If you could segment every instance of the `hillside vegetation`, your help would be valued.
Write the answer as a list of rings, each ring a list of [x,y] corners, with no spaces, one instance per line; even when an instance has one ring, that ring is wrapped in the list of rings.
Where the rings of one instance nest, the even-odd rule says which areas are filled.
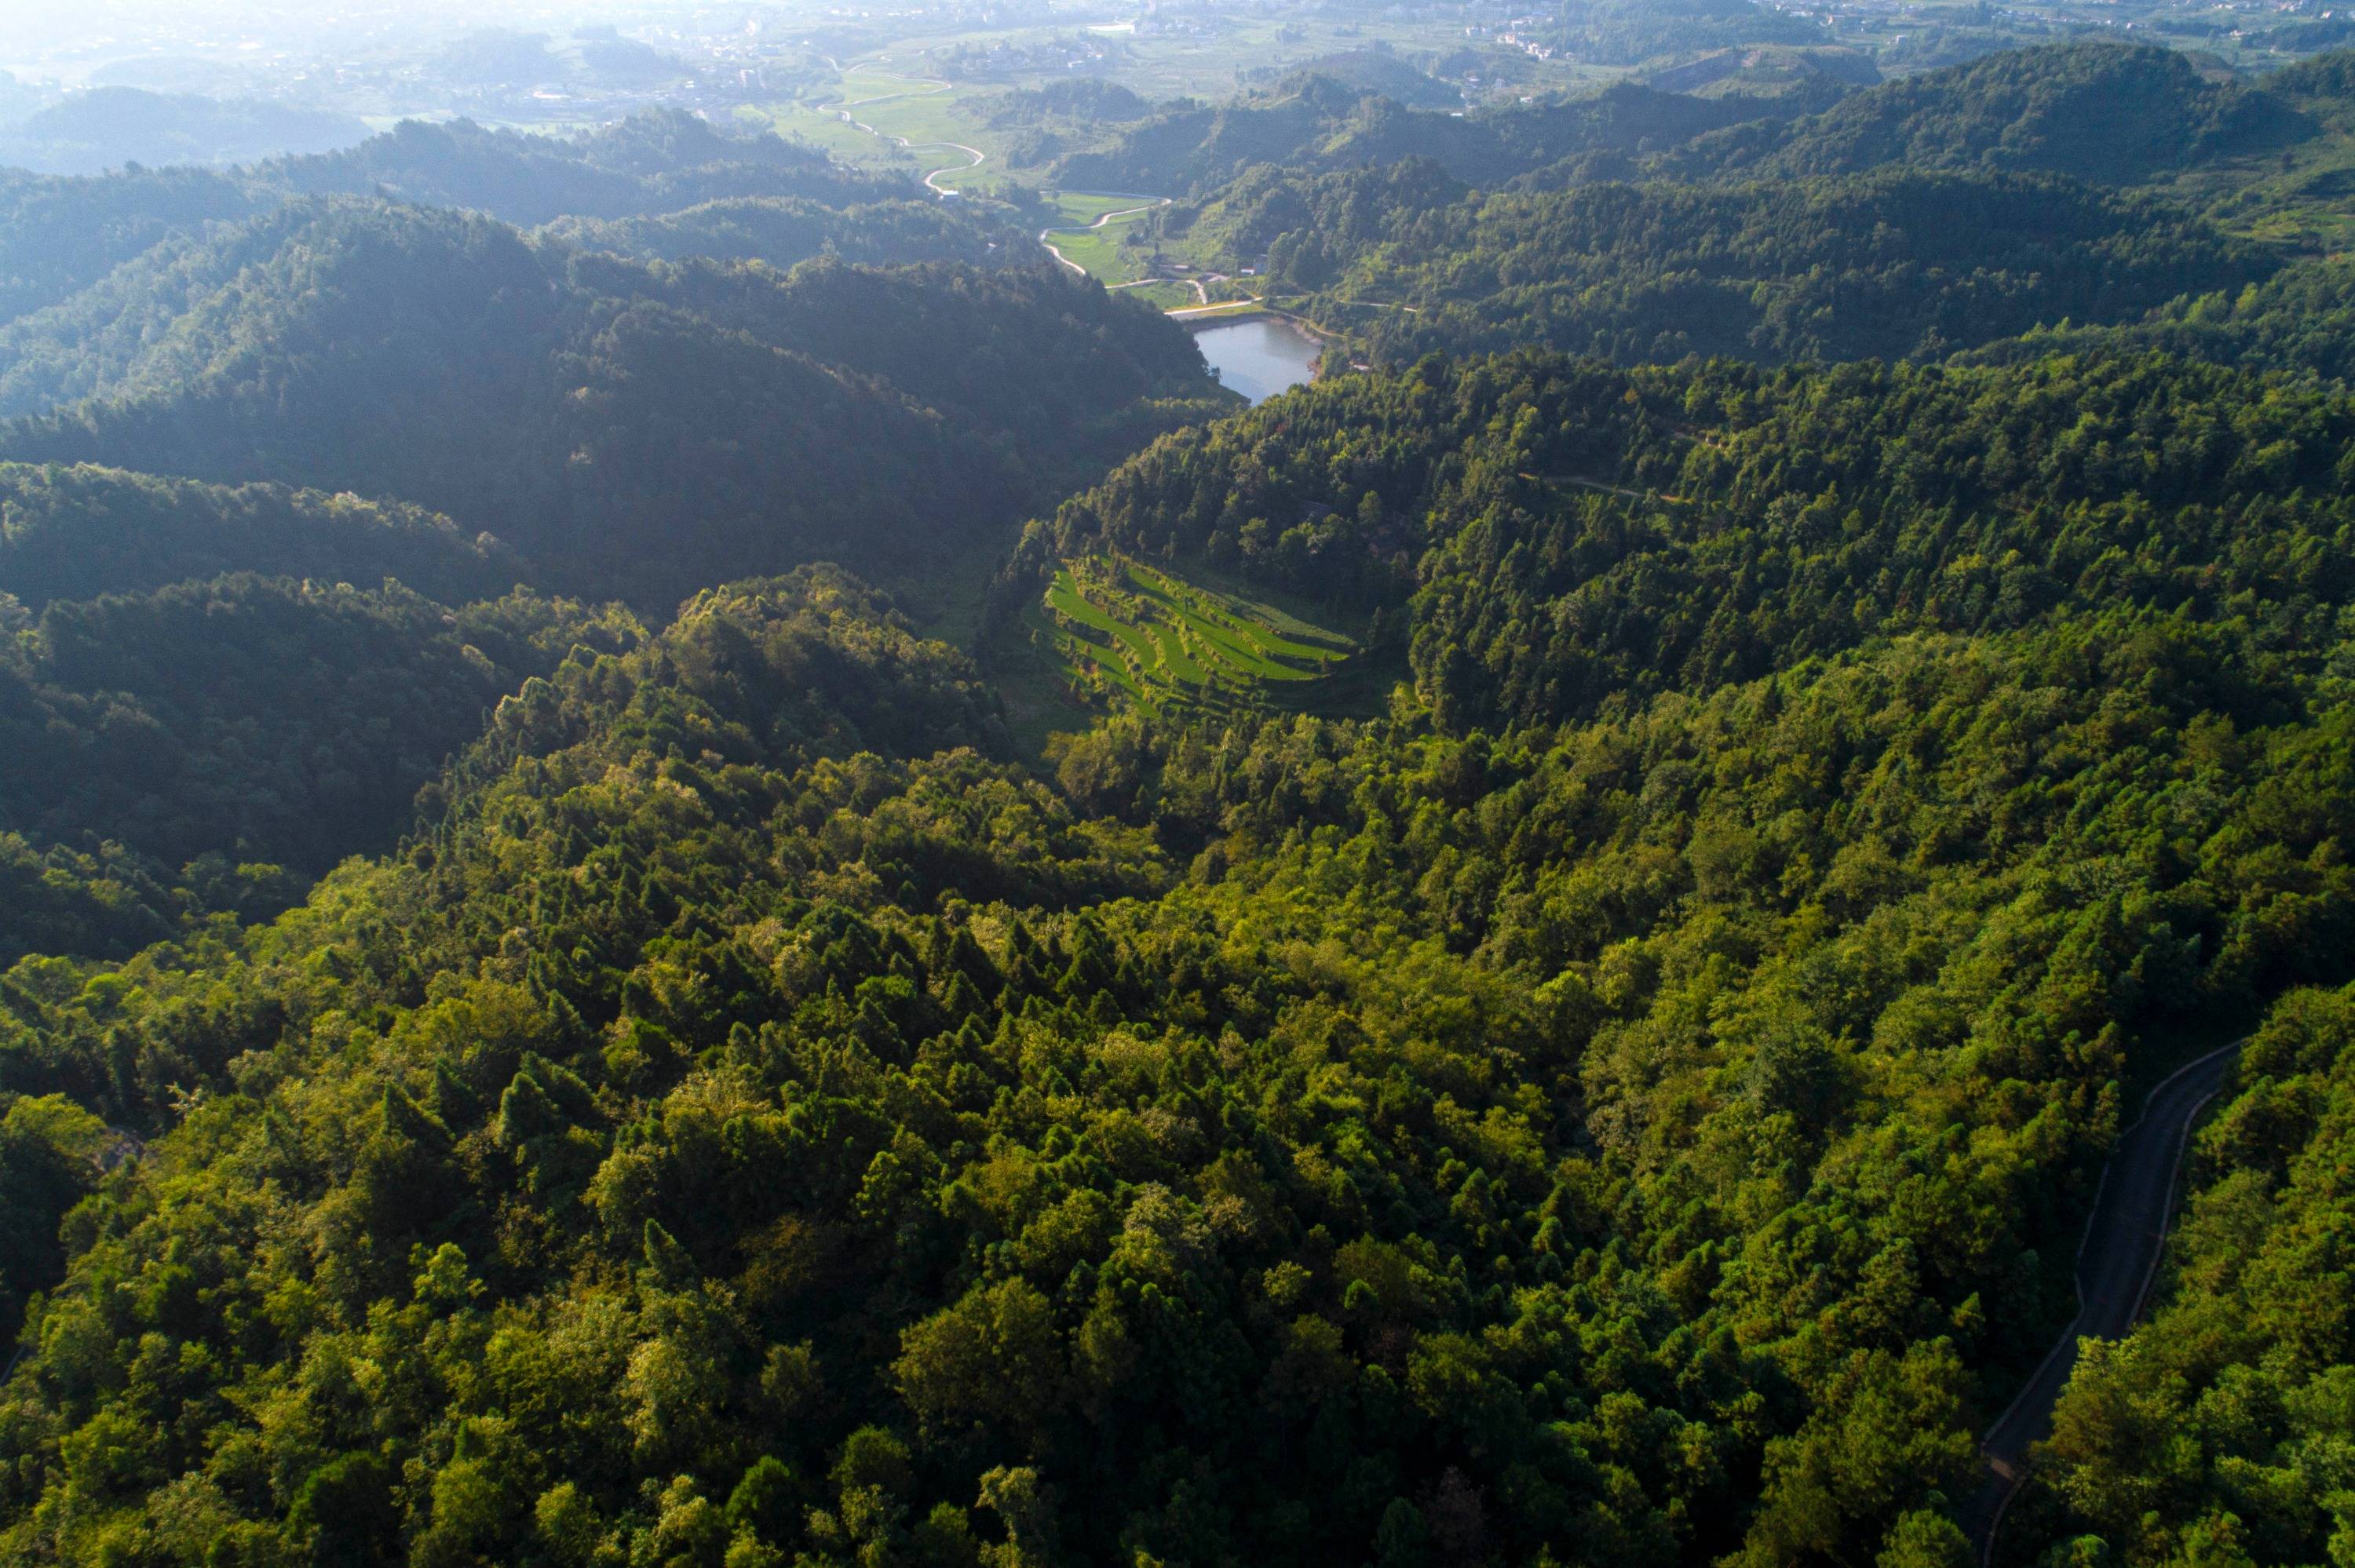
[[[414,502],[501,535],[560,583],[666,605],[705,581],[837,554],[890,567],[938,551],[944,524],[970,549],[1061,482],[1216,396],[1183,332],[1087,284],[1042,271],[867,270],[826,263],[785,274],[748,264],[643,265],[543,244],[481,216],[342,199],[293,203],[18,326],[0,376],[18,420],[0,428],[0,454],[20,461],[144,468],[225,483],[252,479]]]
[[[1035,641],[1050,648],[1072,696],[1083,702],[1120,693],[1149,712],[1193,721],[1228,719],[1265,705],[1318,704],[1330,694],[1319,687],[1357,650],[1349,638],[1129,559],[1089,556],[1063,562],[1024,625]]]
[[[1207,196],[1256,166],[1270,165],[1304,175],[1428,157],[1457,178],[1487,183],[1577,166],[1577,160],[1624,157],[1647,146],[1666,145],[1753,118],[1783,119],[1813,106],[1806,99],[1756,99],[1735,93],[1710,100],[1625,83],[1591,95],[1464,115],[1421,110],[1322,74],[1312,73],[1253,97],[1220,105],[1181,104],[1122,127],[1109,147],[1070,153],[1051,166],[1055,183],[1072,188]]]
[[[2211,81],[2171,49],[2086,43],[2007,51],[1819,101],[1697,97],[1622,86],[1594,97],[1455,118],[1362,102],[1344,117],[1328,105],[1315,150],[1278,150],[1167,176],[1194,199],[1158,220],[1167,237],[1206,268],[1264,274],[1259,288],[1375,358],[1403,365],[1425,351],[1477,352],[1536,344],[1635,364],[1700,353],[1764,360],[1934,359],[2033,334],[2104,333],[2234,358],[2230,335],[2168,329],[2200,299],[2254,297],[2269,337],[2321,339],[2287,301],[2330,291],[2355,143],[2355,95],[2343,57],[2328,55],[2249,83]]]
[[[1119,718],[1062,746],[1052,786],[1006,764],[1005,720],[975,671],[830,571],[703,595],[643,646],[577,651],[500,705],[397,856],[347,864],[275,924],[164,946],[123,967],[31,959],[10,980],[5,1085],[169,1135],[87,1209],[7,1396],[16,1548],[164,1552],[186,1510],[240,1547],[590,1562],[604,1552],[777,1558],[1325,1560],[1332,1551],[1605,1562],[1960,1550],[1946,1518],[1983,1420],[2066,1316],[2064,1259],[2122,1100],[2188,1022],[2222,1030],[2291,984],[2338,983],[2355,895],[2328,844],[2355,826],[2355,769],[2328,630],[2350,590],[2335,470],[2353,413],[2341,397],[2161,361],[1974,371],[1619,372],[1525,358],[1339,381],[1154,448],[1045,528],[1179,562],[1237,520],[1231,570],[1273,583],[1337,551],[1369,562],[1352,594],[1403,614],[1414,677],[1384,720]],[[1156,566],[1119,590],[1201,607]],[[361,1397],[390,1368],[404,1399]]]
[[[661,112],[565,143],[426,125],[253,170],[0,181],[0,1562],[139,1568],[1972,1568],[1983,1434],[2073,1320],[2073,1265],[2121,1132],[2177,1066],[2246,1041],[2185,1168],[2190,1196],[2138,1329],[2085,1348],[1992,1547],[2001,1568],[2307,1568],[2347,1557],[2355,1399],[2346,1242],[2355,1012],[2355,403],[2333,175],[2355,122],[2355,55],[2232,81],[2159,50],[2066,43],[1871,85],[1825,21],[1730,0],[1584,0],[1516,26],[1672,80],[1471,112],[1409,110],[1444,62],[1348,58],[1220,104],[1152,103],[1103,79],[937,93],[874,40],[905,17],[830,16],[799,48],[930,134],[987,116],[992,182],[1053,168],[1092,187],[925,202],[813,151]],[[992,231],[1127,213],[1103,249],[1305,313],[1330,337],[1316,380],[1245,408],[1178,323]],[[556,58],[536,35],[485,34],[436,68],[464,76]],[[2019,17],[1918,17],[1942,58]],[[996,69],[964,34],[929,61]],[[775,115],[865,137],[803,100]]]
[[[1305,310],[1398,363],[1428,350],[1489,351],[1528,343],[1628,362],[1671,362],[1693,352],[1769,360],[1931,357],[2017,335],[2043,323],[2132,322],[2183,295],[2238,289],[2268,278],[2281,263],[2175,207],[2050,177],[1906,172],[1714,186],[1601,182],[1537,195],[1470,193],[1425,163],[1305,179],[1268,170],[1241,182],[1201,215],[1195,230],[1229,257],[1264,254],[1270,290],[1305,296]]]
[[[448,518],[415,507],[258,482],[220,486],[89,466],[0,464],[0,590],[35,612],[54,599],[88,599],[108,593],[147,592],[176,583],[242,571],[372,585],[390,576],[434,599],[453,604],[495,598],[520,581],[526,568],[496,536],[463,534]]]
[[[2296,991],[2272,1008],[2237,1062],[2237,1077],[2194,1149],[2190,1207],[2169,1248],[2166,1306],[2126,1340],[2099,1346],[2074,1376],[2025,1503],[2040,1532],[2135,1566],[2195,1560],[2201,1553],[2237,1552],[2243,1561],[2325,1562],[2349,1537],[2344,1492],[2337,1489],[2355,1383],[2355,1348],[2346,1308],[2350,1280],[2343,1243],[2355,1221],[2345,1158],[2355,1127],[2355,998],[2343,990]]]
[[[2087,43],[2005,52],[1858,91],[1812,117],[1765,122],[1702,138],[1667,161],[1675,173],[1771,176],[1851,174],[1885,166],[2038,171],[2123,185],[2220,155],[2278,149],[2311,132],[2312,125],[2281,97],[2260,87],[2208,81],[2178,51],[2159,47]]]

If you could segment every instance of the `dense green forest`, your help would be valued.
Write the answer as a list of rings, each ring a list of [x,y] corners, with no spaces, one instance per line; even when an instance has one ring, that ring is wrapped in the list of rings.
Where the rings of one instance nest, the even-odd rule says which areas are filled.
[[[2017,338],[1988,343],[1970,357],[1985,361],[2032,357],[2057,352],[2146,352],[2155,349],[2245,368],[2306,371],[2334,381],[2345,381],[2355,367],[2355,271],[2341,259],[2288,268],[2263,282],[2235,290],[2185,294],[2137,321],[2111,326],[2072,324],[2039,328]]]
[[[381,589],[241,575],[51,606],[19,630],[0,660],[0,791],[14,883],[43,882],[0,913],[0,953],[123,950],[128,930],[155,940],[181,916],[279,897],[356,850],[381,848],[407,824],[414,797],[479,730],[493,706],[527,677],[547,673],[573,649],[628,648],[643,633],[629,615],[517,593],[453,611],[387,579]],[[127,894],[89,885],[122,879],[90,875],[73,859],[84,844],[139,868]]]
[[[2355,825],[2355,769],[2331,630],[2349,590],[2335,471],[2352,410],[2339,397],[2161,359],[1970,372],[1614,371],[1527,358],[1340,381],[1155,448],[1058,518],[1185,564],[1236,519],[1241,569],[1281,575],[1288,552],[1357,554],[1417,519],[1407,564],[1350,590],[1395,607],[1412,675],[1380,722],[1278,718],[1199,734],[1120,718],[1066,746],[1049,782],[1014,763],[997,702],[975,669],[831,569],[704,595],[644,644],[578,649],[501,703],[395,856],[347,863],[273,923],[196,928],[124,964],[27,959],[9,976],[6,1087],[167,1137],[72,1213],[64,1263],[26,1243],[32,1344],[2,1421],[16,1549],[177,1561],[182,1539],[354,1560],[1156,1561],[1952,1561],[1971,1434],[2066,1315],[2063,1258],[2129,1081],[2189,1025],[2227,1030],[2287,985],[2340,982],[2355,891],[2331,848]],[[1253,555],[1253,517],[1356,494],[1323,539]],[[1570,665],[1535,672],[1510,624],[1587,626]]]
[[[1203,197],[1260,164],[1305,175],[1423,157],[1483,187],[1516,181],[1552,189],[1601,170],[1692,181],[1855,175],[1883,167],[2055,174],[2107,185],[2137,185],[2216,159],[2275,153],[2321,135],[2345,96],[2344,70],[2328,55],[2253,84],[2204,79],[2182,55],[2166,48],[2082,42],[2002,52],[1861,89],[1828,72],[1779,92],[1726,91],[1707,96],[1626,80],[1595,91],[1466,112],[1411,106],[1373,81],[1349,82],[1314,69],[1226,104],[1185,101],[1145,116],[1124,107],[1097,118],[1119,127],[1109,146],[1070,152],[1052,165],[1061,183],[1083,188],[1148,190]],[[1625,19],[1690,32],[1696,19],[1648,5],[1590,13],[1590,28]],[[1762,15],[1806,33],[1806,22],[1744,5],[1738,26],[1755,29]],[[1041,107],[1029,116],[1051,128],[1053,116]]]
[[[2355,118],[2355,55],[2239,81],[2162,50],[2070,43],[1859,87],[1810,18],[1724,1],[1593,2],[1546,22],[1561,47],[1641,63],[1660,41],[1788,53],[1788,91],[1640,86],[1451,114],[1408,64],[1370,55],[1202,104],[1075,78],[980,99],[1025,177],[1172,195],[1135,233],[1229,264],[1335,334],[1316,381],[1244,408],[1177,323],[1050,260],[1000,221],[1032,197],[936,202],[798,145],[660,111],[569,141],[415,122],[341,152],[230,171],[0,177],[0,1561],[142,1568],[1192,1568],[1327,1563],[1381,1568],[1970,1568],[1982,1434],[2073,1320],[2077,1249],[2120,1132],[2174,1066],[2246,1038],[2185,1162],[2186,1202],[2138,1329],[2085,1349],[1994,1545],[2003,1568],[2339,1564],[2355,1540],[2348,1175],[2355,1135],[2355,324],[2328,180]]]
[[[234,572],[262,573],[372,585],[389,576],[430,597],[454,605],[497,597],[526,577],[526,568],[498,539],[486,534],[465,535],[447,517],[406,505],[252,482],[229,488],[90,466],[0,464],[0,591],[36,613],[54,599],[89,599],[108,593],[136,593]]]
[[[1527,354],[1455,368],[1433,355],[1400,377],[1351,377],[1157,443],[1028,532],[996,590],[1001,608],[1021,601],[1050,561],[1101,544],[1148,558],[1208,558],[1305,597],[1384,609],[1392,642],[1411,641],[1426,699],[1486,722],[1561,719],[1591,711],[1616,694],[1742,680],[1897,631],[2011,630],[2057,610],[2096,611],[2126,602],[2175,615],[2245,620],[2244,632],[2315,657],[2328,647],[2350,589],[2345,457],[2355,409],[2347,395],[2159,356],[2042,359],[2010,366],[1760,371],[1729,363],[1629,371]]]
[[[2275,151],[2312,131],[2286,94],[2266,87],[2204,80],[2183,54],[2165,48],[2103,43],[2009,51],[1857,92],[1815,116],[1732,128],[1702,137],[1663,161],[1675,173],[1763,176],[1845,174],[1891,165],[1934,169],[1977,167],[2054,173],[2109,184],[2137,184],[2157,174],[2232,153]]]
[[[1411,360],[1428,348],[1478,352],[1531,343],[1625,361],[1673,361],[1692,353],[1779,360],[1930,357],[2019,334],[2045,323],[2131,323],[2184,295],[2238,289],[2265,279],[2280,262],[2172,206],[2047,176],[1894,173],[1714,186],[1604,182],[1537,194],[1472,195],[1428,163],[1302,178],[1264,167],[1233,185],[1196,225],[1231,255],[1264,255],[1273,287],[1305,293],[1310,314],[1338,323],[1383,358]]]
[[[901,200],[870,202],[839,208],[802,197],[733,197],[705,202],[676,211],[620,218],[564,217],[543,227],[540,232],[564,243],[647,259],[677,261],[695,257],[787,265],[819,256],[869,264],[939,261],[987,265],[1011,259],[1017,239],[1003,225],[975,216],[973,209]]]
[[[341,856],[360,817],[383,835],[447,756],[480,730],[486,710],[529,674],[546,673],[575,645],[627,646],[636,630],[627,619],[519,595],[452,611],[413,594],[240,576],[49,607],[33,625],[9,676],[6,797],[25,825],[64,839],[101,828],[175,861],[232,846],[258,860],[291,860],[316,872]]]
[[[1858,90],[1708,98],[1625,84],[1595,95],[1468,114],[1421,113],[1316,81],[1259,102],[1174,111],[1136,126],[1080,174],[1151,181],[1189,199],[1155,220],[1159,233],[1217,270],[1262,273],[1268,294],[1375,360],[1403,366],[1428,350],[1474,354],[1532,344],[1636,364],[1711,354],[1769,361],[1940,357],[1980,348],[1998,355],[2115,338],[2243,363],[2337,368],[2328,346],[2344,240],[2339,216],[2355,107],[2345,56],[2324,56],[2250,83],[2210,80],[2173,50],[2099,43],[2013,50]]]
[[[15,410],[65,406],[0,426],[0,456],[27,461],[109,464],[230,483],[253,479],[415,502],[506,540],[560,584],[666,606],[700,583],[836,554],[887,567],[986,541],[1022,510],[1160,429],[1221,406],[1183,331],[1087,283],[1049,272],[857,269],[828,260],[783,273],[756,263],[639,263],[536,240],[494,219],[442,209],[326,197],[288,203],[196,249],[120,272],[89,299],[21,323],[1,377]]]

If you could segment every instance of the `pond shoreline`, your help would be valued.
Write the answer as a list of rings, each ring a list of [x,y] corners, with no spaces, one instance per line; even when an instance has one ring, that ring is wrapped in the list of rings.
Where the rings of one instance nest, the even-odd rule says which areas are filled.
[[[1314,381],[1321,369],[1324,340],[1283,313],[1262,309],[1181,322],[1194,334],[1222,385],[1241,394],[1254,405],[1290,388]]]

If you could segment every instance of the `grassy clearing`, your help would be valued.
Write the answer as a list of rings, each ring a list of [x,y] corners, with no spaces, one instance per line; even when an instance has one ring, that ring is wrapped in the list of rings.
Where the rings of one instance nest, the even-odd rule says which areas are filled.
[[[1120,557],[1087,556],[1065,563],[1026,622],[1033,643],[1051,654],[1065,700],[1095,706],[1117,693],[1156,714],[1213,718],[1301,704],[1347,667],[1359,651],[1352,639],[1254,600],[1188,581],[1172,573]]]
[[[837,114],[807,103],[781,103],[739,111],[739,119],[749,119],[785,138],[815,146],[846,162],[860,166],[911,167],[913,158],[895,144],[842,121]]]
[[[1049,197],[1058,215],[1048,238],[1066,259],[1106,284],[1133,282],[1147,275],[1150,268],[1150,251],[1122,243],[1128,233],[1149,217],[1152,204],[1145,198],[1058,192]]]
[[[1161,281],[1141,284],[1122,291],[1164,311],[1192,307],[1197,302],[1193,290],[1183,283]]]
[[[1059,224],[1077,227],[1091,224],[1111,213],[1126,211],[1146,204],[1151,198],[1135,196],[1118,196],[1055,191],[1048,194],[1048,200],[1057,214]]]
[[[954,142],[991,151],[993,137],[961,111],[959,94],[951,92],[904,96],[851,108],[849,112],[888,136],[904,137],[916,145]]]
[[[1106,284],[1131,281],[1144,275],[1147,255],[1120,244],[1121,219],[1104,228],[1079,232],[1057,231],[1049,236],[1056,249],[1069,260]]]

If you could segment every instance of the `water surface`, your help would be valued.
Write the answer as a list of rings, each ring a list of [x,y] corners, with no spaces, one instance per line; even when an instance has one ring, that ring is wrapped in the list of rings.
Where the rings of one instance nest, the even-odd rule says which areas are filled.
[[[1197,331],[1196,339],[1209,366],[1226,387],[1243,394],[1253,405],[1310,379],[1322,347],[1305,333],[1273,317],[1256,316]]]

